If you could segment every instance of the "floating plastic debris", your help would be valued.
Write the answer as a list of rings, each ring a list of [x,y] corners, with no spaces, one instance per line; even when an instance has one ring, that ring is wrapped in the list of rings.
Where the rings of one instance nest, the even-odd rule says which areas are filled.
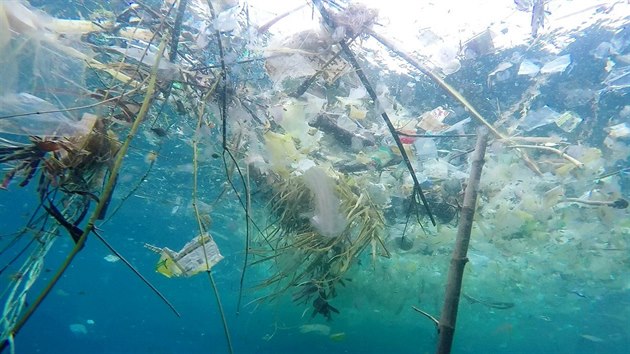
[[[332,334],[328,337],[333,341],[338,342],[344,341],[346,337],[346,333],[344,332],[339,332],[337,333]]]
[[[474,128],[485,124],[494,136],[487,151],[476,209],[474,240],[466,289],[480,314],[473,320],[488,333],[510,334],[512,324],[492,321],[496,309],[510,310],[510,317],[532,326],[574,313],[597,319],[601,311],[574,311],[590,302],[569,296],[570,301],[556,301],[575,287],[594,297],[630,288],[623,269],[630,220],[620,198],[628,196],[628,157],[630,153],[630,108],[618,90],[627,89],[628,32],[617,42],[610,38],[622,22],[598,20],[613,5],[581,2],[597,27],[567,33],[556,24],[578,21],[582,7],[541,0],[519,0],[516,5],[528,13],[514,13],[514,2],[502,1],[506,11],[481,19],[468,9],[485,9],[472,1],[449,12],[403,8],[415,24],[422,13],[422,28],[434,28],[441,35],[388,27],[402,21],[383,7],[379,24],[369,34],[362,15],[344,2],[316,1],[330,11],[330,19],[317,15],[317,6],[283,14],[276,0],[246,7],[237,0],[213,1],[214,15],[209,14],[209,3],[180,1],[178,10],[169,1],[153,8],[133,3],[126,9],[103,2],[103,9],[91,14],[87,8],[53,10],[84,17],[89,33],[57,34],[34,8],[31,16],[9,16],[0,30],[1,74],[0,95],[25,92],[66,112],[60,114],[76,122],[84,111],[100,116],[92,135],[112,144],[96,151],[79,139],[0,136],[0,162],[8,180],[32,179],[29,188],[12,188],[1,201],[8,218],[25,214],[24,204],[34,211],[27,225],[13,225],[2,233],[26,231],[17,244],[12,237],[0,238],[0,248],[6,249],[5,304],[1,339],[11,341],[40,288],[53,289],[52,301],[70,302],[81,287],[47,287],[50,254],[67,253],[68,238],[97,218],[138,219],[137,208],[152,219],[169,219],[168,229],[181,237],[169,249],[141,227],[119,241],[156,243],[148,265],[167,277],[186,277],[205,271],[198,279],[180,279],[176,285],[198,287],[211,266],[221,293],[240,276],[252,295],[230,300],[230,304],[251,300],[258,304],[295,302],[291,328],[264,318],[259,326],[271,346],[299,333],[324,346],[344,339],[347,334],[315,316],[365,323],[376,334],[384,323],[405,325],[397,316],[408,307],[410,295],[429,312],[435,307],[428,299],[439,298],[449,262],[445,258],[454,242],[469,171],[478,171],[472,158]],[[99,329],[88,319],[90,297],[82,296],[86,310],[57,330],[72,336],[67,326],[78,321],[76,340],[108,330],[99,316]],[[213,268],[222,257],[214,240],[229,245],[231,253],[245,249],[247,263]],[[191,190],[200,226],[222,225],[226,234],[198,232],[188,216]],[[544,37],[524,43],[532,16],[537,31],[548,14]],[[196,331],[187,324],[156,317],[169,332]],[[23,338],[45,349],[53,335]],[[87,214],[112,197],[108,215]],[[95,263],[119,261],[112,250],[96,258]],[[171,294],[197,308],[190,291]],[[606,318],[612,328],[623,328],[624,318]],[[567,195],[580,196],[582,208],[565,201]],[[598,49],[599,61],[589,52],[605,39],[611,43]],[[630,5],[616,0],[614,13],[623,13]],[[37,125],[43,121],[29,109],[23,113]],[[0,1],[0,17],[6,7],[27,2]],[[541,341],[541,351],[553,351],[555,343]],[[428,213],[418,210],[425,191]],[[576,64],[570,76],[571,60],[556,53],[571,54]],[[618,334],[595,332],[608,342]],[[424,228],[434,213],[438,227]],[[573,339],[588,344],[589,339],[576,332]],[[459,13],[479,24],[455,20]],[[156,63],[163,49],[172,56]],[[497,51],[493,58],[470,60]],[[455,78],[443,77],[462,66]],[[119,141],[134,138],[119,151]],[[466,42],[466,33],[482,33]],[[254,330],[250,336],[254,341],[263,334]],[[487,73],[496,87],[486,87]],[[426,131],[439,137],[418,137]],[[605,303],[615,305],[616,296]]]
[[[619,123],[621,124],[614,125],[608,128],[610,137],[615,139],[622,138],[626,138],[630,137],[630,128],[627,123]]]
[[[428,132],[440,132],[449,128],[450,126],[441,122],[451,113],[449,111],[440,106],[428,112],[426,112],[420,116],[420,120],[416,127],[420,128]]]
[[[488,87],[492,87],[493,82],[500,82],[508,80],[512,74],[508,69],[512,68],[513,64],[509,61],[505,61],[498,64],[493,71],[489,73],[487,79],[487,83]]]
[[[112,263],[116,262],[120,260],[120,258],[112,254],[108,254],[110,255],[105,256],[104,259],[105,260]]]
[[[580,118],[577,114],[573,112],[567,111],[558,116],[555,121],[556,125],[566,132],[571,132],[582,122],[582,118]]]
[[[86,326],[82,324],[78,323],[77,323],[69,325],[69,328],[72,333],[79,335],[87,335],[88,332]]]
[[[156,267],[156,271],[168,277],[176,277],[183,276],[188,277],[210,269],[223,259],[218,247],[211,237],[208,234],[195,237],[189,242],[178,252],[176,252],[166,247],[161,248],[145,243],[145,247],[161,255]]]
[[[438,48],[431,57],[431,59],[442,71],[445,75],[449,75],[454,73],[458,71],[461,67],[461,62],[457,59],[457,55],[458,51],[455,47],[446,46]]]
[[[559,57],[551,61],[544,64],[540,71],[543,74],[550,74],[563,72],[568,66],[571,62],[571,58],[570,53]]]
[[[331,329],[329,326],[321,324],[307,324],[300,326],[300,332],[303,333],[315,333],[327,336],[331,333]]]
[[[366,118],[367,114],[367,110],[359,108],[358,107],[354,105],[350,105],[350,108],[349,117],[356,120],[362,120]]]
[[[471,122],[471,118],[469,117],[458,122],[453,124],[450,128],[447,129],[442,133],[455,132],[459,134],[463,134],[465,133],[464,129],[467,124]]]
[[[521,62],[520,67],[519,65],[518,75],[524,75],[533,76],[537,75],[540,71],[540,67],[529,60],[526,59]]]
[[[591,335],[587,334],[580,334],[580,338],[581,337],[592,342],[599,343],[604,341],[604,340],[596,336]]]
[[[527,115],[519,125],[519,127],[526,131],[530,131],[539,127],[549,124],[553,123],[557,120],[560,115],[561,114],[557,112],[545,105],[545,106],[539,109],[529,112]]]
[[[424,139],[419,139],[413,144],[416,150],[416,154],[420,162],[428,161],[426,160],[430,159],[437,159],[438,155],[437,154],[437,149],[436,144],[434,140],[430,138],[422,138]]]
[[[467,59],[472,59],[477,58],[495,51],[495,47],[493,41],[493,35],[491,29],[486,29],[486,30],[472,38],[463,44],[463,53]]]
[[[448,169],[449,167],[447,163],[441,160],[435,159],[429,159],[424,165],[423,173],[429,177],[433,179],[442,180],[446,179],[448,176]]]
[[[321,235],[328,237],[338,237],[345,229],[347,224],[347,220],[340,212],[340,206],[341,202],[335,193],[335,182],[333,178],[326,174],[324,170],[318,167],[312,167],[304,173],[303,177],[306,184],[314,195],[315,214],[311,219],[311,223]]]
[[[86,134],[91,131],[93,125],[96,117],[94,116],[94,120],[86,121],[78,121],[70,118],[61,112],[60,108],[45,100],[25,92],[14,94],[7,94],[0,97],[0,118],[0,132],[21,135],[30,135],[42,137],[46,136],[59,137],[67,137]]]
[[[590,52],[597,59],[604,59],[608,57],[611,53],[613,50],[611,43],[607,42],[603,42],[599,44],[597,48]]]
[[[630,87],[630,66],[627,66],[619,68],[614,68],[606,78],[603,82],[606,86],[608,90],[613,91],[622,90]]]
[[[502,62],[488,75],[489,77],[494,76],[514,66],[513,65],[511,62]],[[498,80],[501,81],[503,80]]]
[[[222,32],[230,32],[235,30],[239,28],[240,26],[238,22],[238,16],[241,11],[241,6],[235,6],[219,13],[213,25],[215,30]]]
[[[157,60],[157,56],[155,52],[151,51],[146,51],[142,48],[130,47],[125,48],[114,46],[108,47],[108,49],[113,51],[125,56],[125,57],[130,58],[149,66],[153,65]],[[160,71],[160,75],[165,74],[171,72],[169,75],[175,75],[177,74],[172,72],[176,72],[179,68],[165,59],[159,62],[158,69]],[[174,76],[168,76],[172,78]]]

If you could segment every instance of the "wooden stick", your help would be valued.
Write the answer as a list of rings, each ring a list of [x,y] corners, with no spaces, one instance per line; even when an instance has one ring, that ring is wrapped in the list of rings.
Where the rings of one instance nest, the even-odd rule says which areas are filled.
[[[435,325],[437,330],[439,330],[439,322],[435,317],[428,313],[414,306],[412,306],[413,310],[414,310],[420,313],[431,320]]]
[[[277,16],[263,25],[259,27],[258,28],[257,30],[258,34],[262,34],[267,32],[270,28],[272,26],[278,22],[279,21],[295,12],[299,11],[301,9],[306,6],[308,5],[306,4],[302,4],[297,7],[290,10]]]
[[[464,267],[468,260],[467,255],[475,209],[480,178],[483,165],[488,136],[486,131],[479,133],[472,161],[470,174],[465,192],[463,204],[461,210],[459,224],[457,234],[455,247],[453,251],[448,274],[448,280],[446,288],[445,297],[438,328],[439,338],[438,346],[436,352],[439,354],[450,353],[454,335],[459,301],[463,277]]]
[[[546,146],[532,145],[508,145],[509,147],[514,148],[523,148],[536,149],[548,151],[557,154],[573,164],[577,167],[579,168],[583,168],[585,164],[558,149]]]

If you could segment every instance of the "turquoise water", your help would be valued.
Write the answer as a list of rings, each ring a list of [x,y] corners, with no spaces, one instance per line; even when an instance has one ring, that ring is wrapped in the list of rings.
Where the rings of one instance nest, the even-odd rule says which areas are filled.
[[[211,107],[203,129],[196,129],[196,111],[202,103],[197,91],[176,86],[162,110],[156,102],[128,150],[105,221],[96,223],[99,233],[172,303],[179,317],[93,234],[29,320],[15,335],[15,353],[229,353],[220,308],[208,273],[169,278],[157,272],[160,256],[146,248],[145,244],[178,250],[200,233],[193,205],[193,137],[199,141],[198,198],[202,221],[225,257],[211,270],[235,353],[434,353],[439,338],[433,322],[412,309],[416,307],[439,318],[458,223],[449,211],[461,204],[462,187],[470,165],[466,157],[450,159],[452,154],[473,148],[475,137],[435,140],[435,161],[427,159],[415,144],[406,145],[439,223],[433,228],[423,211],[406,226],[413,185],[404,165],[396,162],[396,152],[378,113],[382,107],[400,124],[440,110],[448,115],[445,123],[452,126],[469,116],[469,112],[427,77],[387,69],[380,56],[376,61],[361,60],[371,80],[378,83],[383,106],[375,109],[366,95],[354,102],[351,92],[361,83],[347,72],[335,84],[316,83],[306,96],[296,101],[286,97],[294,82],[271,85],[274,62],[246,62],[230,67],[230,94],[240,98],[229,103],[229,142],[239,144],[236,155],[241,172],[251,174],[251,249],[244,278],[246,222],[243,181],[232,172],[233,189],[226,181],[218,95],[204,102]],[[630,198],[630,110],[626,72],[630,66],[630,17],[625,15],[622,28],[599,23],[572,34],[571,43],[549,50],[555,31],[529,46],[518,46],[475,58],[461,58],[461,69],[445,77],[492,123],[500,121],[502,112],[513,111],[500,129],[517,137],[543,137],[548,140],[519,143],[557,148],[583,162],[581,168],[549,151],[527,150],[542,170],[537,174],[522,161],[524,156],[494,139],[488,147],[462,291],[472,300],[460,299],[453,353],[626,353],[630,343],[630,218],[627,209],[583,202],[622,201]],[[302,301],[293,301],[312,279],[300,278],[274,301],[257,301],[276,288],[258,286],[278,271],[299,272],[296,261],[314,256],[292,243],[286,253],[270,250],[274,230],[285,230],[281,237],[290,238],[299,231],[316,232],[325,220],[314,222],[316,215],[341,216],[333,224],[344,236],[318,235],[320,241],[343,237],[354,242],[358,228],[375,220],[348,221],[341,200],[345,197],[357,205],[369,198],[369,210],[382,217],[381,245],[374,240],[351,260],[339,283]],[[34,261],[27,256],[37,242],[30,233],[14,238],[33,215],[49,215],[39,207],[39,171],[51,172],[42,164],[29,184],[20,188],[20,173],[0,193],[0,286],[4,305],[12,286],[25,278],[18,266]],[[0,92],[3,98],[21,90],[59,105],[76,105],[73,96],[82,91],[68,82],[99,88],[105,76],[73,72],[75,60],[49,77],[37,60],[58,49],[37,36],[41,51],[17,53],[19,72],[11,74],[8,48],[4,53],[6,85]],[[75,245],[67,230],[60,228],[35,283],[25,296],[26,307],[34,302]],[[374,146],[342,143],[338,135],[306,126],[312,107],[347,118],[336,123],[364,135]],[[272,211],[286,180],[310,192],[294,206],[297,216],[291,226],[277,221],[284,210]],[[73,2],[68,6],[33,0],[32,5],[60,18],[82,18],[104,5],[97,2]],[[229,60],[240,60],[261,48],[241,50],[248,32],[241,27],[222,34]],[[538,127],[529,114],[546,106],[559,114],[569,112],[582,119],[571,130],[551,119]],[[568,66],[550,74],[518,75],[524,57],[540,66],[570,54]],[[327,169],[327,178],[300,186],[298,177],[310,168],[308,162]],[[212,66],[217,58],[212,44],[203,51],[188,50],[191,58]],[[80,37],[79,42],[111,47],[127,44],[119,38]],[[338,310],[328,319],[314,311],[315,301],[323,298]],[[12,127],[0,124],[0,138],[26,143],[28,133],[16,138]],[[72,211],[60,196],[65,192],[52,183],[48,200]],[[108,125],[120,141],[126,137],[129,121]],[[184,31],[195,33],[202,20],[189,14],[184,20]],[[56,222],[50,217],[35,225],[49,231]],[[22,43],[23,36],[4,31],[10,43]],[[89,111],[104,116],[121,109],[109,107]],[[473,134],[479,122],[465,124],[460,133]],[[403,230],[412,243],[409,250],[399,246]],[[130,4],[115,2],[109,10],[120,13]],[[349,119],[353,109],[365,110],[366,117]],[[167,134],[162,137],[149,127],[150,119]],[[16,166],[13,160],[2,164],[3,175]],[[117,57],[109,52],[94,56],[100,61]],[[41,111],[26,116],[41,124]],[[335,185],[338,196],[330,198],[331,189],[317,187]],[[351,108],[336,103],[335,97],[353,103]],[[360,165],[366,168],[342,174],[331,170],[347,171]],[[258,114],[258,120],[251,119],[244,106]],[[277,134],[276,141],[265,135],[268,129]],[[256,262],[274,253],[274,261]],[[346,183],[352,197],[342,196]],[[372,53],[353,47],[361,56]],[[190,69],[181,57],[178,65]],[[2,139],[1,148],[12,145]],[[76,226],[86,227],[84,218]]]

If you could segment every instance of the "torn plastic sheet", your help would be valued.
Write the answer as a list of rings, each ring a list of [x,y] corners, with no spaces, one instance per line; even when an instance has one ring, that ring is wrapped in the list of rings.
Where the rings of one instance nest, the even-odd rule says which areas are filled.
[[[538,110],[530,111],[519,125],[519,127],[526,131],[530,131],[539,127],[547,125],[555,122],[561,114],[548,107],[546,105]]]
[[[568,66],[571,62],[571,58],[570,53],[556,58],[544,64],[540,71],[543,74],[550,74],[563,72]]]
[[[614,68],[606,78],[603,82],[608,90],[612,91],[616,91],[626,89],[630,86],[630,66],[627,66],[619,68]]]
[[[534,76],[538,74],[540,70],[540,67],[529,60],[525,59],[520,63],[520,64],[518,72],[518,75],[523,75]]]
[[[67,137],[87,134],[91,131],[92,125],[71,118],[64,114],[60,108],[45,100],[25,92],[14,94],[9,94],[0,96],[0,132],[19,135],[59,137]]]

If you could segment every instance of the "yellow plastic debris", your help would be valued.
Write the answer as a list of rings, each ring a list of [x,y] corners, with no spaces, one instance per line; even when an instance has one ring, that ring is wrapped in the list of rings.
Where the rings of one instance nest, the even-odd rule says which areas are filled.
[[[358,120],[362,120],[366,118],[367,114],[367,110],[359,108],[358,107],[354,105],[350,105],[350,109],[349,116],[352,119]]]
[[[582,118],[581,118],[575,113],[570,111],[566,111],[556,118],[555,122],[557,126],[566,132],[571,132],[582,122]]]
[[[337,333],[332,334],[328,337],[333,341],[338,342],[344,341],[346,337],[346,333],[344,332],[339,332]]]
[[[145,243],[145,247],[161,255],[156,267],[156,271],[168,277],[178,277],[182,276],[189,277],[198,273],[209,270],[223,258],[216,244],[209,234],[204,234],[194,238],[189,242],[178,252],[176,252],[166,247],[161,248]]]

